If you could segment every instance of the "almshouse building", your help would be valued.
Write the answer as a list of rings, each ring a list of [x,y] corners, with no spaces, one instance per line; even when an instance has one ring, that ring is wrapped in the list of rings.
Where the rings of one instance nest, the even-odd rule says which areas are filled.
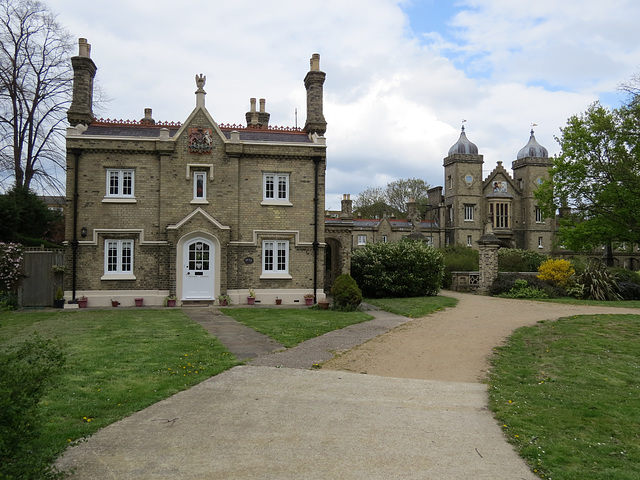
[[[79,55],[72,58],[74,73],[73,98],[68,112],[66,214],[67,269],[65,295],[67,300],[87,296],[90,306],[109,305],[112,299],[131,306],[136,298],[144,298],[144,305],[161,305],[165,297],[175,295],[179,302],[213,302],[220,294],[228,294],[235,303],[244,303],[251,289],[262,303],[273,303],[277,296],[286,303],[303,302],[304,293],[324,297],[324,201],[326,161],[325,122],[323,111],[323,85],[326,74],[320,70],[319,55],[313,54],[304,82],[307,93],[307,117],[304,129],[270,127],[264,101],[251,99],[246,126],[218,124],[205,105],[206,76],[196,75],[195,108],[183,123],[156,123],[149,108],[139,122],[95,120],[92,109],[93,79],[97,68],[90,56],[90,44],[80,38]]]

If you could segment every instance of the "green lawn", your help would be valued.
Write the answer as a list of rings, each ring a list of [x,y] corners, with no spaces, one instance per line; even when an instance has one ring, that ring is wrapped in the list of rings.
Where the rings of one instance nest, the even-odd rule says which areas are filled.
[[[508,437],[540,477],[556,480],[628,480],[640,478],[640,360],[638,342],[640,338],[640,315],[594,315],[565,318],[518,329],[504,346],[496,349],[489,381],[490,406]]]
[[[365,302],[378,307],[386,311],[400,315],[416,318],[423,317],[441,309],[453,307],[458,303],[457,299],[438,295],[440,296],[429,296],[419,297],[399,298],[365,299]]]
[[[322,310],[310,308],[305,309],[243,308],[228,308],[223,312],[236,320],[272,338],[286,347],[292,347],[304,341],[347,326],[369,320],[374,317],[364,312],[344,312],[332,310]]]
[[[149,310],[116,309],[112,310],[69,310],[50,312],[12,312],[0,314],[0,348],[7,349],[37,331],[43,338],[58,338],[67,356],[67,362],[58,387],[47,394],[42,405],[44,431],[37,448],[45,457],[53,459],[71,442],[91,434],[101,428],[238,364],[235,358],[213,337],[178,310]]]

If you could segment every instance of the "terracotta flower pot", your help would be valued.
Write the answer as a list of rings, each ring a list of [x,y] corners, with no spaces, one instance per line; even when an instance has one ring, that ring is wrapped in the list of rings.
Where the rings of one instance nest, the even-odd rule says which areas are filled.
[[[167,307],[175,307],[176,303],[176,300],[174,299],[167,299]]]
[[[111,304],[112,302],[112,307],[116,307],[120,305],[120,302],[116,301],[113,301],[112,299]]]
[[[324,310],[328,310],[329,306],[329,302],[327,301],[319,301],[318,304],[319,308]]]
[[[249,305],[254,305],[255,301],[255,297],[253,297],[249,296],[248,298],[247,296],[247,301]]]
[[[276,305],[281,305],[282,303],[282,299],[276,298],[275,303],[276,301]]]
[[[78,300],[78,304],[79,308],[87,308],[87,306],[88,300],[86,299],[82,300]]]
[[[135,303],[135,306],[138,307],[142,307],[143,305],[143,298],[136,298],[134,299]]]
[[[310,306],[313,305],[313,297],[305,297],[304,300],[305,300],[305,304],[306,306]]]

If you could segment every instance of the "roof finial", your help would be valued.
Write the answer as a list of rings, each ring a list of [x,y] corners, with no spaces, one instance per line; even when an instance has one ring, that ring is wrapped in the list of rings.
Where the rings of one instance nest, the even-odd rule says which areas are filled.
[[[465,130],[464,124],[467,120],[466,119],[462,119],[462,124],[461,131],[464,132]]]

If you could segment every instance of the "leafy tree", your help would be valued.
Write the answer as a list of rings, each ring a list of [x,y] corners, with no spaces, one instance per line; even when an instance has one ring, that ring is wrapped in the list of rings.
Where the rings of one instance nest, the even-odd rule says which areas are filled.
[[[424,180],[413,178],[401,179],[388,183],[386,187],[367,187],[363,192],[359,193],[354,205],[354,210],[360,212],[363,217],[374,218],[376,217],[381,218],[384,214],[390,215],[403,216],[407,214],[407,209],[406,205],[411,197],[419,204],[423,215],[427,208],[428,196],[427,192],[430,187]]]
[[[0,0],[0,171],[18,187],[28,189],[34,180],[44,186],[60,187],[61,183],[56,174],[64,170],[65,162],[64,149],[60,147],[72,86],[73,75],[70,59],[73,43],[69,34],[60,26],[44,4],[36,0]]]
[[[16,187],[4,195],[0,195],[0,241],[10,242],[15,241],[25,244],[40,244],[45,237],[53,219],[53,215],[48,209],[45,203],[33,193],[23,187]]]
[[[554,160],[550,173],[551,179],[543,183],[535,194],[545,215],[552,216],[560,208],[558,242],[573,250],[584,250],[620,242],[636,243],[640,242],[640,117],[640,103],[632,101],[621,108],[610,110],[596,102],[583,113],[570,118],[559,139],[562,151]]]

